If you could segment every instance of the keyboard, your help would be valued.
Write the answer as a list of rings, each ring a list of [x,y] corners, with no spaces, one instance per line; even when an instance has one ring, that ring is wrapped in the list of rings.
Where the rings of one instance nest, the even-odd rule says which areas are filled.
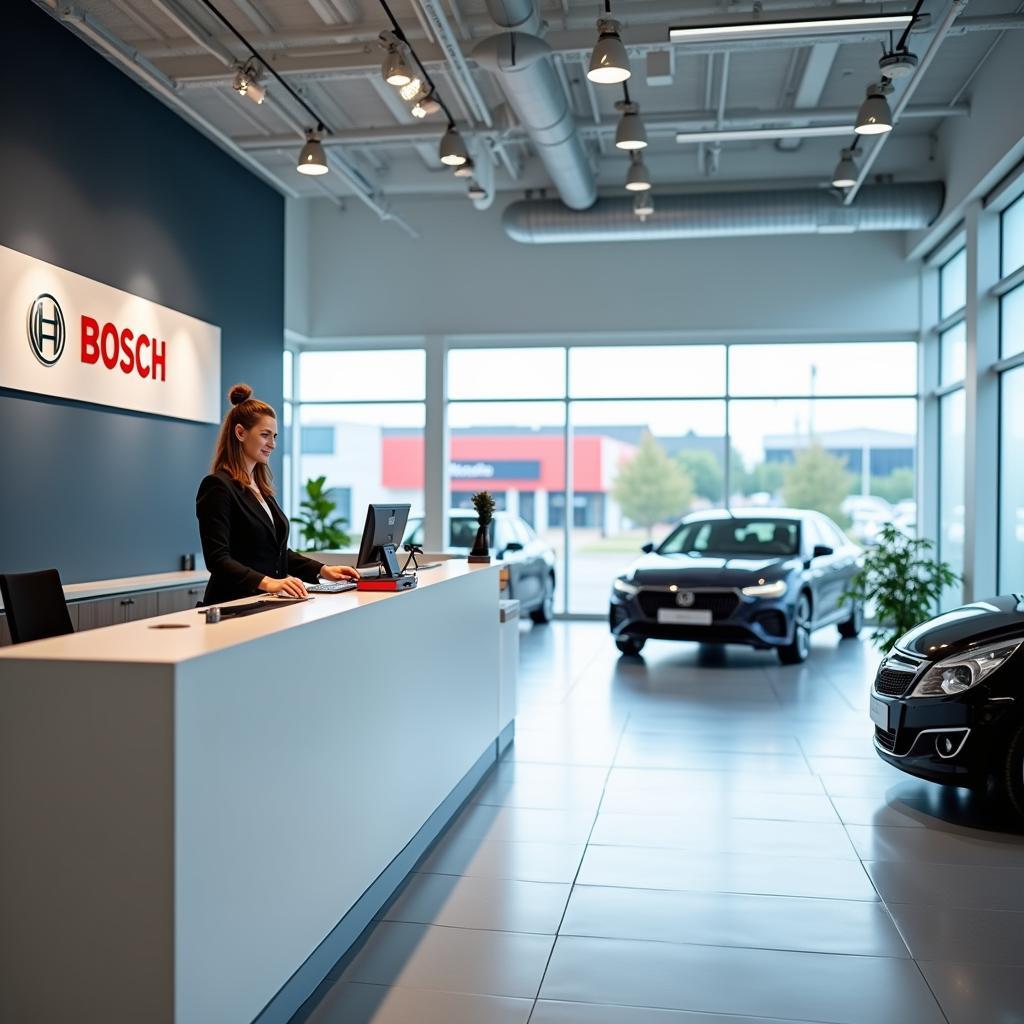
[[[328,582],[313,584],[305,584],[308,593],[339,593],[357,589],[357,583],[350,580],[348,581]]]

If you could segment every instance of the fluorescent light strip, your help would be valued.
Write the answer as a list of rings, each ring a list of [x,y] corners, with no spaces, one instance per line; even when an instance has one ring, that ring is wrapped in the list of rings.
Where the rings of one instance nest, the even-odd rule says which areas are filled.
[[[786,138],[808,138],[853,135],[855,127],[851,124],[844,125],[769,128],[757,129],[742,129],[714,131],[680,132],[676,133],[676,143],[694,143],[771,140]]]
[[[748,38],[811,35],[823,35],[842,34],[860,31],[886,31],[906,27],[912,20],[912,15],[907,14],[780,21],[774,22],[768,21],[669,28],[669,40],[673,42],[698,41],[702,42],[729,41]]]

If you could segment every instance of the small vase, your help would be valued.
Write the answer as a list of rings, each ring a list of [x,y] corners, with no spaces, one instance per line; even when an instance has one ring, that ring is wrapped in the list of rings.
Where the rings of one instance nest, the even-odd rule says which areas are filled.
[[[468,557],[469,563],[489,563],[491,560],[489,546],[489,525],[479,525],[472,549]]]

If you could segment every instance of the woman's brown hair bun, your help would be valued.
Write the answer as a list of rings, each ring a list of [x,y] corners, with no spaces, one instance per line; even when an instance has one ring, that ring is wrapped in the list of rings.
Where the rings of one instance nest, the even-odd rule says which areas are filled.
[[[253,392],[252,388],[246,384],[240,383],[232,387],[229,393],[229,399],[232,405],[236,406],[246,401],[252,396]]]

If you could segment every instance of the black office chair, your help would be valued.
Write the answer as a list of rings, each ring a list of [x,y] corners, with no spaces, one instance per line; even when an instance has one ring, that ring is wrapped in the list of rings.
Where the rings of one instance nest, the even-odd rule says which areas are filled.
[[[0,590],[13,644],[67,634],[74,632],[63,591],[58,571],[54,569],[32,572],[8,574],[0,574]]]

